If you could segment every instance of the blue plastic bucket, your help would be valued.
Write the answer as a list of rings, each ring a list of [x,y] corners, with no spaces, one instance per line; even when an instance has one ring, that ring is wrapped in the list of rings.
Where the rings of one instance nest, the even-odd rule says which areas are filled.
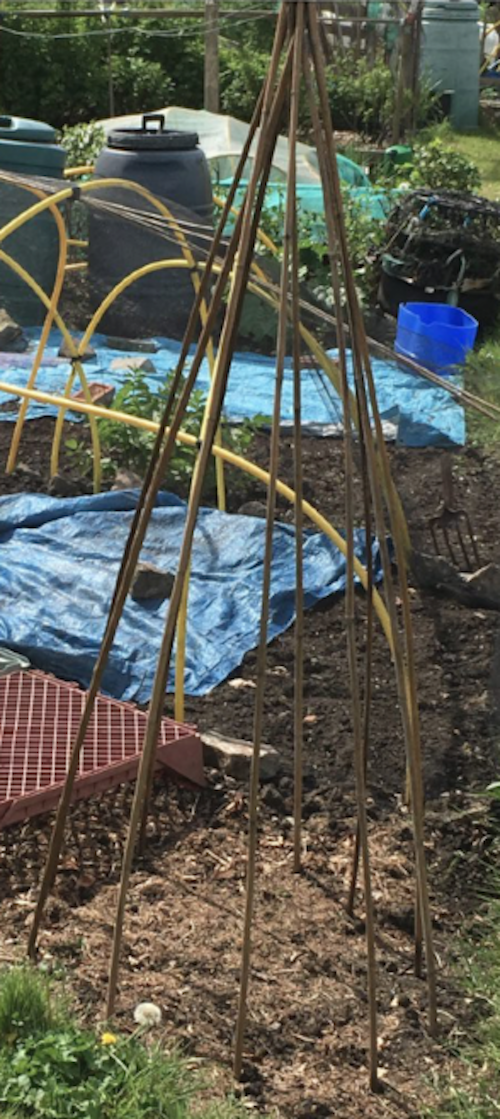
[[[425,367],[443,376],[450,376],[456,371],[456,367],[464,364],[467,354],[474,346],[478,328],[478,322],[473,316],[456,307],[438,303],[408,303],[399,305],[395,348],[396,352],[408,357]]]

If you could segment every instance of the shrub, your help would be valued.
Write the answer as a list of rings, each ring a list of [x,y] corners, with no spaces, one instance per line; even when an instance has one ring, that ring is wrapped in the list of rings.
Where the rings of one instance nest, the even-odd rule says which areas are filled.
[[[268,53],[243,51],[232,48],[223,48],[221,55],[221,111],[228,114],[244,120],[250,120],[259,94],[267,73],[269,64],[269,57]]]
[[[60,134],[60,143],[67,153],[67,167],[73,167],[85,165],[94,163],[105,142],[105,133],[101,126],[96,122],[89,123],[63,127]]]
[[[479,171],[475,164],[462,154],[446,146],[439,138],[435,138],[425,145],[415,147],[414,162],[409,177],[409,181],[412,186],[424,186],[434,190],[446,189],[467,192],[472,192],[479,189],[481,185],[481,179]]]
[[[126,55],[114,55],[112,64],[115,110],[115,115],[145,112],[167,105],[174,95],[174,84],[159,61],[142,57],[139,45],[130,49]]]
[[[334,126],[339,129],[355,130],[375,139],[386,134],[391,124],[395,97],[395,85],[393,76],[389,68],[382,60],[378,60],[372,65],[364,57],[356,58],[354,53],[348,52],[345,56],[337,59],[335,68],[328,76],[329,97]]]

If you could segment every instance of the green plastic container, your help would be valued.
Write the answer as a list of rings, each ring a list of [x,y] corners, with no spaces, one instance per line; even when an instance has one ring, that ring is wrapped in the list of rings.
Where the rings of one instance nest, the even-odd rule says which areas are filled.
[[[58,179],[63,175],[66,153],[57,143],[54,129],[42,122],[2,115],[0,119],[0,171],[43,178]],[[3,246],[8,253],[30,273],[47,294],[51,294],[56,274],[59,251],[59,239],[54,217],[48,212],[37,216],[7,238]],[[0,305],[21,325],[39,325],[45,318],[46,310],[37,296],[7,265],[0,263]],[[37,201],[29,190],[0,178],[0,229]]]
[[[389,166],[401,166],[413,163],[413,150],[411,146],[402,144],[397,144],[386,148],[384,152],[384,163]]]

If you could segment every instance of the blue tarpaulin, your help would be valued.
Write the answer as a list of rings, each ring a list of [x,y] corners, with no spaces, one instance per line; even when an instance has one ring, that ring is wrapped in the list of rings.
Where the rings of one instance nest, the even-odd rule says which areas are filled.
[[[107,614],[137,498],[137,491],[123,491],[60,501],[40,494],[5,497],[0,502],[0,644],[27,656],[34,666],[87,687],[99,649]],[[206,507],[200,511],[194,542],[187,631],[186,692],[192,695],[205,695],[240,665],[245,653],[257,645],[261,603],[265,521],[261,518],[225,514]],[[128,597],[104,678],[104,691],[115,698],[145,702],[149,701],[168,603],[155,600],[139,603]],[[275,528],[270,607],[269,639],[283,632],[294,621],[295,569],[294,527],[279,523]],[[166,571],[176,571],[187,506],[173,495],[160,493],[140,558]],[[345,558],[321,532],[308,531],[304,547],[304,584],[306,608],[345,588]],[[365,533],[356,533],[356,552],[362,563],[365,558]],[[377,582],[382,576],[377,542],[371,542]]]
[[[463,410],[444,389],[436,387],[397,363],[374,358],[373,369],[381,417],[401,444],[410,447],[460,445],[465,442],[465,424]],[[272,416],[276,364],[272,358],[250,353],[236,353],[231,367],[224,409],[228,420],[236,423],[257,415]],[[342,427],[342,407],[339,398],[324,374],[314,369],[304,369],[302,375],[303,427],[315,434],[336,434]],[[97,356],[84,364],[88,380],[104,381],[119,388],[127,377],[127,370],[110,370],[113,359],[127,357],[122,350],[114,350],[106,345],[104,337],[98,335],[92,340]],[[47,392],[59,393],[63,392],[69,369],[68,361],[56,358],[61,336],[54,330],[37,381],[37,387]],[[174,367],[180,351],[180,343],[158,337],[158,352],[150,355],[156,371],[144,374],[151,387],[159,388],[169,370]],[[34,354],[20,354],[0,354],[0,379],[22,386],[26,386]],[[282,421],[284,425],[293,423],[293,376],[290,361],[285,370],[282,403]],[[31,403],[28,414],[30,418],[55,414],[55,410],[45,404]],[[209,383],[209,367],[204,361],[196,386],[207,391]],[[14,420],[16,413],[0,411],[0,420]],[[0,392],[0,405],[12,402],[12,397]],[[39,336],[39,331],[31,330],[29,334],[34,342]],[[130,346],[129,357],[143,356]],[[71,413],[71,419],[82,418],[76,413]]]

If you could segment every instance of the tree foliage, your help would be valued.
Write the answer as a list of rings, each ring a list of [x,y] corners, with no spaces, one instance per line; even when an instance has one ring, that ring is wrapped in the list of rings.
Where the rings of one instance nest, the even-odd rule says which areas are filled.
[[[17,15],[20,0],[4,0],[2,7],[3,45],[0,72],[0,112],[46,120],[56,128],[109,117],[109,89],[111,69],[115,115],[154,110],[169,104],[199,109],[203,106],[204,24],[202,19],[166,19],[133,20],[113,14],[111,37],[102,33],[110,28],[97,18],[63,16],[41,20]],[[376,140],[390,132],[395,98],[395,81],[381,57],[371,64],[349,52],[329,69],[328,81],[335,128],[355,129]],[[245,0],[246,18],[220,21],[221,111],[249,121],[268,68],[274,25],[273,19],[248,20],[248,4]],[[301,117],[306,139],[309,116],[303,92]],[[88,6],[88,0],[71,0],[72,10]],[[428,97],[419,98],[423,113],[428,116]],[[190,6],[204,7],[204,0],[190,0]],[[51,0],[51,4],[64,10],[63,0]],[[239,0],[232,0],[231,7],[237,9]]]

